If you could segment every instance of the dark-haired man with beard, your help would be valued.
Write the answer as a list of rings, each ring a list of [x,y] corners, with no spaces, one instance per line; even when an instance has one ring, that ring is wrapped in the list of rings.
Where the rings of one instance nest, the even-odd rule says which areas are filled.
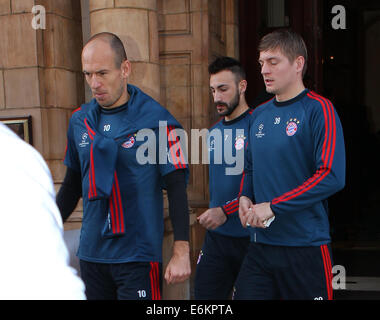
[[[239,153],[244,153],[246,146],[246,136],[248,135],[250,114],[254,111],[248,107],[245,97],[247,82],[245,78],[245,73],[239,62],[229,57],[219,57],[209,66],[210,82],[210,87],[216,109],[221,118],[210,130],[210,135],[208,140],[209,156],[209,186],[210,198],[209,209],[198,217],[199,223],[207,229],[203,246],[199,256],[195,279],[195,299],[204,300],[215,299],[222,300],[230,297],[243,259],[245,255],[249,242],[248,232],[241,226],[238,215],[238,200],[243,173],[242,170],[233,174],[228,173],[232,166],[225,155],[230,153],[234,158]],[[221,161],[217,161],[218,155],[223,155]]]

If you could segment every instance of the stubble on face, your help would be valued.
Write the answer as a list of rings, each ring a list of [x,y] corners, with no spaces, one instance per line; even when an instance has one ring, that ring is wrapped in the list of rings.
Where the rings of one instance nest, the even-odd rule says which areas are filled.
[[[110,46],[107,42],[100,40],[94,40],[93,43],[87,44],[83,50],[82,59],[83,70],[86,77],[86,80],[92,92],[93,96],[101,107],[107,108],[111,108],[122,105],[127,98],[126,87],[126,82],[122,75],[121,67],[117,68],[115,61],[115,55]]]

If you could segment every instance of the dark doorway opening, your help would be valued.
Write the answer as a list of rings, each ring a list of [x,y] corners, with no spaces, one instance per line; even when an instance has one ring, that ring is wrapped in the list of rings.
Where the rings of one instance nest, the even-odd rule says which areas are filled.
[[[340,2],[346,8],[347,18],[347,30],[335,30],[327,23],[323,27],[324,43],[323,86],[325,95],[333,101],[342,121],[345,136],[347,165],[346,188],[341,192],[330,199],[331,217],[334,239],[352,242],[380,241],[380,167],[380,105],[379,100],[374,98],[376,90],[380,89],[380,82],[376,77],[375,70],[380,71],[380,63],[378,59],[380,52],[380,2],[375,0],[371,1],[347,1]],[[324,12],[328,15],[335,3],[331,0],[325,2]]]
[[[257,61],[257,46],[260,38],[273,29],[291,27],[303,36],[308,47],[310,58],[305,82],[309,88],[328,98],[333,102],[342,122],[345,136],[347,165],[346,176],[346,188],[329,199],[331,229],[333,244],[338,248],[348,249],[357,248],[371,248],[372,252],[364,257],[360,255],[360,262],[350,261],[357,258],[350,250],[350,256],[344,256],[337,250],[335,262],[349,263],[353,267],[347,270],[349,275],[362,275],[380,276],[380,254],[372,254],[377,247],[380,253],[380,101],[377,96],[380,91],[380,81],[377,77],[380,73],[380,1],[376,0],[328,0],[324,1],[314,0],[297,1],[293,0],[240,0],[240,59],[247,72],[248,84],[247,100],[252,107],[264,101],[266,96]],[[335,29],[331,21],[337,15],[331,12],[335,5],[343,5],[346,15],[346,29]],[[282,15],[274,25],[271,16]],[[272,9],[280,3],[280,8]]]

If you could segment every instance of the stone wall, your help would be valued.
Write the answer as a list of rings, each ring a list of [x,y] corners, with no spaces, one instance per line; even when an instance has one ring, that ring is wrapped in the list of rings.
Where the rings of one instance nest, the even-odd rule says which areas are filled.
[[[33,130],[33,144],[42,154],[50,167],[57,190],[62,182],[65,172],[63,161],[66,145],[66,133],[69,119],[73,110],[90,98],[87,88],[87,96],[81,69],[81,50],[85,39],[98,32],[107,31],[117,34],[124,43],[128,57],[132,64],[132,72],[129,82],[139,87],[166,107],[182,123],[190,138],[192,129],[209,128],[216,119],[216,113],[210,101],[208,65],[216,55],[238,56],[237,0],[62,0],[58,1],[44,0],[0,0],[0,77],[0,117],[32,116]],[[191,173],[188,192],[190,206],[192,267],[194,272],[198,254],[202,244],[205,230],[195,222],[198,215],[208,208],[208,169],[199,158],[199,164],[190,164]],[[175,286],[164,286],[164,299],[189,299],[192,295],[192,280]],[[31,23],[34,16],[31,12],[33,5],[42,5],[46,11],[46,29],[33,30]],[[166,232],[164,242],[164,267],[171,255],[172,233],[166,209]],[[82,213],[81,201],[65,226],[65,230],[80,228]],[[191,159],[191,142],[189,148],[189,159]]]
[[[74,0],[64,1],[0,0],[0,7],[0,68],[0,117],[7,117],[32,116],[32,123],[33,145],[41,153],[51,169],[54,181],[59,184],[62,180],[65,170],[62,161],[65,151],[68,120],[73,109],[82,103],[84,98],[84,91],[80,55],[82,45],[81,30],[81,19],[79,2]],[[33,29],[31,23],[34,16],[31,12],[33,5],[43,5],[46,10],[46,29]]]

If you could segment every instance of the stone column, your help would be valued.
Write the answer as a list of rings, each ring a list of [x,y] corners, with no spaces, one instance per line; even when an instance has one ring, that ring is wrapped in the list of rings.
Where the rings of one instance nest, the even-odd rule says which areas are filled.
[[[42,141],[41,126],[41,109],[42,100],[40,94],[40,69],[38,63],[41,56],[39,50],[41,43],[36,31],[31,26],[32,17],[31,12],[32,4],[28,1],[20,1],[2,0],[0,3],[0,61],[0,117],[32,116],[33,128],[34,146],[43,154],[44,148]]]
[[[58,183],[62,180],[65,170],[62,160],[65,154],[67,125],[72,110],[83,102],[83,85],[80,62],[81,36],[71,36],[81,34],[81,23],[79,2],[72,0],[51,1],[47,0],[0,0],[0,9],[0,117],[32,116],[32,123],[33,145],[43,156],[51,169],[54,181]],[[45,29],[34,29],[31,22],[36,15],[31,12],[34,5],[43,5],[46,21]]]
[[[128,58],[132,63],[132,74],[129,80],[130,83],[136,85],[157,100],[160,101],[160,74],[158,52],[157,10],[156,0],[93,0],[89,2],[90,17],[91,35],[101,32],[106,31],[114,33],[118,35],[124,43],[127,53]]]
[[[127,53],[128,58],[132,63],[132,73],[128,83],[136,85],[155,99],[162,103],[160,93],[161,89],[160,84],[160,72],[159,49],[158,31],[157,8],[156,0],[117,0],[111,1],[97,0],[93,0],[89,2],[90,20],[90,30],[91,35],[105,31],[111,32],[117,34],[123,42]],[[168,218],[168,208],[167,201],[165,198],[165,234],[163,244],[163,273],[172,254],[173,236],[170,222]],[[189,281],[174,286],[172,285],[167,287],[164,280],[163,289],[163,299],[170,299],[175,296],[178,299],[189,299]]]
[[[239,60],[240,59],[239,54],[240,56],[239,47],[239,32],[238,5],[238,1],[234,0],[226,0],[226,55],[235,58]]]

